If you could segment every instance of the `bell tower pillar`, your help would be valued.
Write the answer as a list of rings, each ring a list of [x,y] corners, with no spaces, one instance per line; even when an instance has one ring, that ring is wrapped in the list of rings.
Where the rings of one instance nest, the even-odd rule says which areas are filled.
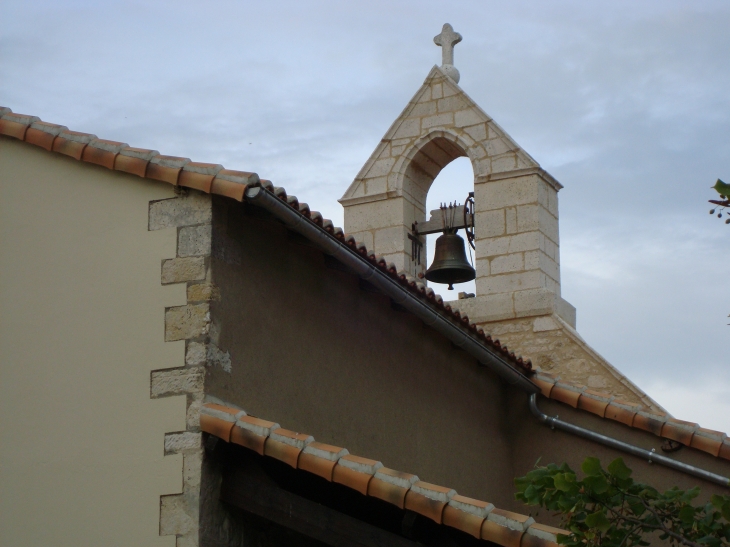
[[[575,309],[561,298],[558,215],[558,192],[563,186],[539,166],[515,170],[516,165],[504,165],[508,170],[500,170],[501,165],[493,165],[493,173],[475,178],[475,225],[476,247],[476,297],[473,302],[463,303],[471,318],[481,322],[552,314],[556,313],[571,326],[575,327]]]

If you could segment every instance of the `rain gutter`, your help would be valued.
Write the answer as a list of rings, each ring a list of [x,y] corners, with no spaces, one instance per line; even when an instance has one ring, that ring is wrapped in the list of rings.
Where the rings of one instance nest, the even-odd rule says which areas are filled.
[[[424,302],[348,246],[311,221],[301,213],[262,187],[251,187],[246,190],[245,197],[247,202],[266,210],[282,222],[289,229],[305,237],[326,254],[330,255],[355,272],[360,278],[374,286],[398,305],[411,312],[427,325],[438,331],[458,347],[462,349],[500,376],[508,383],[518,387],[529,393],[537,393],[540,389],[524,375],[476,338],[434,310]]]
[[[654,449],[650,451],[569,423],[560,420],[558,416],[552,417],[542,412],[537,405],[537,394],[533,393],[530,397],[529,404],[531,412],[538,420],[554,429],[558,429],[644,459],[650,463],[656,463],[725,487],[730,487],[730,479],[703,469],[690,465],[656,453]]]

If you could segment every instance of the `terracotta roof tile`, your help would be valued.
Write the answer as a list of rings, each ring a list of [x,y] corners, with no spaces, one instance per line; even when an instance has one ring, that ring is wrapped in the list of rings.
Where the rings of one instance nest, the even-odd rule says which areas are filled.
[[[397,506],[402,509],[405,503],[405,497],[412,484],[419,480],[417,476],[384,467],[377,471],[370,482],[368,490],[368,495],[382,500]]]
[[[4,113],[0,119],[0,134],[6,135],[17,139],[22,140],[25,138],[26,130],[31,124],[41,120],[38,117],[12,113],[13,112],[9,111]]]
[[[456,491],[448,488],[435,485],[421,481],[413,483],[405,498],[405,508],[420,514],[440,524],[442,523],[442,516],[444,509],[453,496],[456,495]]]
[[[60,132],[53,142],[52,151],[60,153],[71,157],[77,160],[81,160],[83,152],[87,145],[93,140],[97,139],[96,135],[67,130]]]
[[[125,143],[121,143],[107,140],[95,139],[90,142],[84,150],[82,156],[82,161],[96,164],[110,169],[114,169],[115,159],[122,149],[129,146]]]
[[[210,191],[215,194],[220,195],[234,199],[238,201],[243,201],[246,188],[250,185],[254,185],[259,183],[259,176],[255,173],[223,169],[218,172],[213,180]]]
[[[566,403],[575,408],[577,408],[579,399],[582,393],[585,389],[585,387],[568,384],[561,382],[556,382],[551,392],[550,398]]]
[[[727,437],[725,433],[724,433],[702,428],[698,428],[692,438],[691,445],[692,447],[709,453],[714,456],[718,456],[723,442]]]
[[[310,442],[303,450],[299,457],[297,467],[326,479],[331,482],[332,478],[333,470],[340,458],[349,454],[346,449],[322,443],[314,442]]]
[[[591,412],[603,418],[608,405],[615,397],[607,397],[603,394],[590,390],[586,390],[581,395],[578,401],[578,408]]]
[[[533,523],[527,530],[522,539],[521,547],[558,547],[558,543],[556,541],[558,534],[566,534],[566,531],[558,528],[537,523]]]
[[[53,142],[60,133],[68,130],[67,126],[52,124],[42,121],[38,121],[31,124],[28,128],[25,134],[24,140],[29,143],[43,148],[49,151],[52,151]]]
[[[128,147],[121,150],[115,159],[114,170],[121,171],[141,177],[145,177],[148,164],[152,158],[159,155],[159,152],[155,150],[150,150],[131,147]]]
[[[719,450],[718,456],[725,459],[730,460],[730,439],[726,438],[725,438]]]
[[[644,407],[617,399],[608,394],[587,389],[583,386],[562,382],[548,374],[539,371],[530,380],[541,389],[542,394],[548,398],[560,401],[569,405],[595,414],[604,418],[622,423],[630,427],[637,428],[711,454],[715,456],[730,460],[730,445],[727,437],[724,433],[701,428],[698,424],[675,419],[665,414],[649,412]]]
[[[264,455],[264,448],[266,440],[272,432],[280,427],[278,424],[251,416],[241,416],[236,422],[232,429],[230,437],[232,442],[253,450],[261,455]]]
[[[533,383],[535,383],[540,389],[544,397],[550,398],[550,395],[555,383],[555,379],[538,373],[532,379]]]
[[[649,412],[643,410],[639,410],[634,417],[632,427],[638,428],[652,433],[658,436],[661,436],[661,432],[667,417],[662,415]]]
[[[636,414],[642,407],[620,400],[613,400],[607,407],[605,411],[605,417],[625,424],[631,427],[633,425],[633,421]]]
[[[216,164],[191,162],[184,165],[179,175],[178,182],[180,186],[196,189],[210,194],[212,183],[217,173],[223,169],[222,165]]]
[[[239,416],[231,435],[224,427],[212,427],[213,434],[225,440],[227,435],[236,443],[236,430],[246,430],[258,438],[254,444],[237,443],[261,454],[259,437],[266,438],[263,452],[265,456],[277,458],[294,467],[310,472],[369,496],[383,500],[400,508],[414,511],[439,523],[456,528],[477,538],[488,539],[502,545],[520,547],[520,537],[531,547],[552,547],[556,539],[555,534],[569,532],[535,524],[531,517],[494,508],[493,504],[459,495],[452,489],[420,481],[415,475],[383,467],[381,462],[349,454],[346,449],[314,441],[311,436],[279,428],[275,423],[245,415],[241,409],[228,407],[220,401],[203,404],[201,424],[203,415],[217,418],[226,424],[231,416]]]
[[[698,424],[669,418],[665,423],[661,431],[661,435],[662,437],[674,440],[688,446],[691,446],[692,439],[699,426]]]
[[[177,186],[179,174],[183,167],[191,161],[191,159],[172,156],[158,155],[149,160],[145,177],[169,183]]]
[[[523,535],[530,525],[535,522],[533,518],[528,516],[515,513],[495,508],[491,511],[482,525],[481,538],[496,543],[505,547],[520,547],[521,540]]]
[[[245,412],[237,409],[211,403],[201,406],[200,425],[202,431],[212,434],[228,442],[231,440],[231,431],[235,423],[240,417],[245,416]]]
[[[367,496],[369,482],[374,474],[384,466],[381,462],[347,454],[340,458],[334,468],[333,473],[332,480],[337,483],[342,484],[356,490],[362,494]]]
[[[443,512],[443,524],[454,527],[479,539],[481,538],[481,533],[482,525],[487,516],[494,508],[493,504],[486,502],[470,498],[456,494],[451,499]]]
[[[309,444],[314,441],[313,437],[281,428],[272,431],[265,444],[264,450],[264,454],[277,459],[289,465],[294,468],[297,468],[299,456],[302,450]]]

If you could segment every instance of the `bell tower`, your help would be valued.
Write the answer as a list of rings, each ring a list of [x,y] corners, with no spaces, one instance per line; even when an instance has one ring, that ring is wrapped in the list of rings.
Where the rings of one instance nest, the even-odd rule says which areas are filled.
[[[576,309],[561,297],[558,213],[558,191],[563,187],[525,151],[458,86],[459,72],[453,65],[453,48],[462,38],[447,24],[433,42],[442,48],[442,66],[434,66],[419,89],[383,137],[342,198],[346,232],[411,276],[423,277],[427,269],[424,232],[432,231],[439,218],[427,219],[426,196],[435,178],[445,166],[458,157],[468,157],[473,170],[476,296],[452,301],[451,305],[514,350],[531,359],[538,369],[589,388],[605,391],[621,399],[657,409],[662,408],[597,353],[576,333]],[[463,200],[466,196],[454,195],[453,200]],[[413,230],[416,222],[424,229]]]
[[[425,238],[413,233],[413,225],[427,221],[426,198],[431,184],[445,166],[458,157],[469,157],[474,174],[476,262],[476,298],[457,302],[474,321],[483,322],[557,313],[570,325],[575,325],[575,309],[560,297],[560,284],[557,192],[562,186],[542,168],[458,86],[459,74],[453,63],[454,46],[463,38],[447,23],[433,41],[442,48],[442,67],[434,66],[420,88],[387,132],[340,201],[344,208],[345,230],[378,254],[383,255],[400,270],[421,277],[426,271]],[[454,196],[456,201],[466,196]]]

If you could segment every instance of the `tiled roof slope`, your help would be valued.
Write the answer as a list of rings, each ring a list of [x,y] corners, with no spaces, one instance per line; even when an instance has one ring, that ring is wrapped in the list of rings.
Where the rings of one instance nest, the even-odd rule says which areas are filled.
[[[278,424],[248,415],[239,408],[211,402],[202,405],[200,421],[202,430],[227,442],[237,444],[265,456],[274,458],[291,466],[317,475],[328,481],[342,484],[367,496],[377,498],[401,508],[416,512],[438,523],[458,529],[479,539],[491,541],[506,547],[557,547],[557,534],[569,534],[567,531],[536,523],[532,517],[496,508],[493,504],[459,495],[453,489],[424,482],[415,475],[386,468],[381,462],[349,454],[347,449],[317,442],[309,435],[283,429]]]
[[[643,407],[617,399],[612,395],[591,390],[581,385],[563,382],[548,374],[539,372],[530,378],[540,389],[544,396],[582,410],[590,412],[603,418],[613,420],[634,428],[640,429],[730,461],[730,438],[724,433],[703,428],[695,423],[675,419],[666,414],[660,414],[649,412]]]
[[[67,155],[75,159],[146,178],[166,182],[175,186],[195,189],[204,192],[223,196],[242,202],[248,186],[262,186],[303,214],[314,223],[346,244],[396,281],[406,289],[431,305],[435,309],[480,339],[483,344],[494,350],[523,373],[528,374],[532,371],[531,361],[523,359],[486,333],[466,316],[444,303],[442,297],[417,279],[402,272],[398,272],[393,264],[386,261],[346,234],[318,212],[312,211],[306,203],[300,203],[295,196],[288,196],[284,189],[275,187],[267,180],[260,180],[256,173],[229,170],[218,164],[198,163],[185,158],[161,155],[156,151],[130,147],[125,143],[98,139],[95,135],[70,131],[66,127],[41,121],[38,117],[14,113],[8,108],[0,107],[0,134],[15,138],[51,151]]]

